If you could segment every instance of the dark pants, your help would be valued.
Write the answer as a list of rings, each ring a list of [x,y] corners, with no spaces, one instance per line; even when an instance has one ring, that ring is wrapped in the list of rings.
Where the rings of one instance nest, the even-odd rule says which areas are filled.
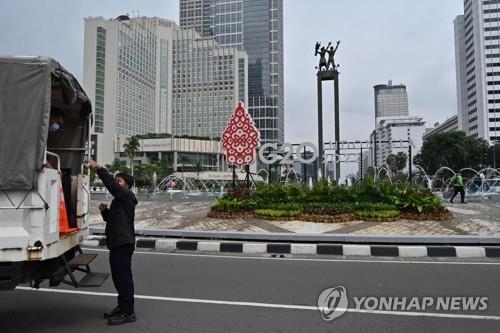
[[[131,266],[131,261],[134,250],[134,244],[126,244],[117,247],[110,250],[109,257],[112,279],[115,287],[118,293],[118,305],[123,312],[130,314],[134,312],[134,287]]]
[[[453,202],[454,199],[457,194],[460,193],[461,201],[463,203],[464,203],[464,199],[465,195],[464,187],[462,186],[455,186],[454,189],[453,194],[450,200],[450,202]]]

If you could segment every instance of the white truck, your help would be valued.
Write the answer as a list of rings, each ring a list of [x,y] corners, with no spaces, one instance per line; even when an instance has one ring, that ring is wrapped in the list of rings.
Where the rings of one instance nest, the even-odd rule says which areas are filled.
[[[75,77],[53,59],[44,57],[0,57],[0,290],[10,290],[20,283],[28,283],[37,289],[42,281],[48,280],[50,286],[56,286],[62,282],[77,287],[93,287],[102,285],[109,274],[91,272],[89,264],[95,258],[96,254],[83,254],[80,246],[89,229],[88,224],[90,198],[89,171],[84,172],[84,163],[90,155],[90,136],[92,120],[91,103]]]

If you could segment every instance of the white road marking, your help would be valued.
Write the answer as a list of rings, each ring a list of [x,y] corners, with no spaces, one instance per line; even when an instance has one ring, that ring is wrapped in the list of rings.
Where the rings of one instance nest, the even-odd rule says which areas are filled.
[[[280,258],[262,257],[244,256],[218,255],[200,254],[178,253],[152,252],[135,251],[134,254],[156,255],[173,256],[203,257],[223,259],[235,259],[258,260],[268,260],[297,261],[320,262],[345,262],[368,263],[406,264],[432,264],[455,265],[487,265],[500,266],[500,262],[474,262],[442,261],[417,261],[403,260],[399,261],[381,260],[346,259],[326,259],[304,258]],[[83,250],[92,251],[108,252],[109,250],[105,249],[89,248],[83,248]]]
[[[204,304],[240,306],[267,308],[272,308],[298,310],[318,311],[318,307],[314,306],[279,304],[251,302],[244,302],[228,301],[188,298],[152,296],[146,295],[134,295],[136,299],[152,300],[172,302],[178,302]],[[454,314],[440,313],[418,312],[393,311],[371,310],[347,308],[345,312],[357,313],[389,315],[419,317],[432,317],[437,318],[460,319],[489,320],[500,321],[500,316],[488,316],[474,315]],[[70,294],[93,296],[116,297],[116,293],[95,292],[74,290],[56,289],[42,288],[36,289],[28,287],[17,286],[15,290]]]

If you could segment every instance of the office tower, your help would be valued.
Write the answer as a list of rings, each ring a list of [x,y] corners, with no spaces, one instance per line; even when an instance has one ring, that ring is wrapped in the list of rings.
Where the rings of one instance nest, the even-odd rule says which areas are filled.
[[[372,135],[373,149],[373,161],[378,168],[386,165],[389,155],[404,152],[409,157],[408,145],[412,144],[412,158],[420,152],[423,142],[423,136],[425,132],[425,122],[422,118],[414,116],[401,116],[397,117],[388,117],[380,118]],[[410,141],[410,143],[404,143],[401,141]]]
[[[100,162],[107,163],[113,161],[113,152],[119,150],[115,146],[119,135],[131,135],[151,133],[165,133],[215,138],[220,136],[238,100],[247,101],[245,94],[247,87],[247,57],[245,52],[235,48],[219,46],[215,40],[204,40],[193,30],[183,30],[174,22],[160,18],[120,16],[116,19],[106,19],[99,17],[85,19],[84,74],[84,87],[95,106],[95,132],[97,136],[97,157]]]
[[[435,134],[446,133],[446,132],[455,131],[459,130],[458,125],[458,119],[457,115],[455,115],[440,123],[438,122],[433,125],[435,126],[431,128],[427,128],[423,136],[423,140],[425,141],[426,140],[431,136]]]
[[[458,110],[458,127],[471,136],[483,138],[492,142],[500,139],[500,0],[464,0],[464,14],[457,16],[454,22],[456,71]]]
[[[388,84],[374,85],[375,129],[371,134],[370,139],[372,147],[368,160],[373,166],[380,167],[386,165],[387,157],[391,154],[396,154],[402,151],[408,155],[408,145],[411,144],[413,148],[412,153],[413,157],[420,151],[422,144],[422,137],[425,131],[425,121],[419,117],[409,115],[408,96],[405,84],[395,85],[389,80]],[[409,143],[400,143],[401,140],[406,141],[412,141]]]
[[[406,90],[406,86],[402,85],[392,85],[392,81],[389,81],[387,85],[382,84],[374,86],[375,104],[375,118],[387,117],[409,116],[408,97]]]
[[[233,46],[246,51],[248,55],[248,110],[260,131],[263,143],[271,142],[284,143],[284,97],[283,64],[283,0],[180,0],[180,20],[181,28],[192,28],[205,37],[212,36],[220,45]]]
[[[208,37],[213,35],[211,27],[211,11],[212,1],[194,0],[188,0],[180,2],[180,26],[184,29],[195,29],[197,33],[201,36]]]

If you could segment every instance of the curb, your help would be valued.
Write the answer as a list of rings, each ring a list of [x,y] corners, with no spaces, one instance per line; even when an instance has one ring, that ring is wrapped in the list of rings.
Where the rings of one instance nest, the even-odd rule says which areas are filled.
[[[414,246],[402,245],[330,244],[324,243],[310,244],[275,242],[270,243],[218,241],[202,240],[138,238],[136,242],[136,249],[152,249],[172,252],[179,251],[226,253],[261,254],[281,255],[286,254],[309,255],[367,256],[376,257],[400,257],[404,258],[435,257],[478,258],[500,258],[500,247],[488,246],[451,246],[447,245],[439,246]],[[82,242],[84,246],[93,247],[106,246],[106,239],[102,236],[90,236]]]
[[[278,232],[236,232],[214,231],[203,231],[160,229],[136,229],[135,232],[138,237],[163,238],[174,238],[197,239],[210,241],[214,240],[242,242],[275,242],[298,243],[309,243],[313,244],[324,243],[380,244],[383,245],[389,244],[400,245],[405,244],[409,246],[436,245],[447,245],[452,244],[458,246],[470,246],[470,244],[488,246],[495,246],[500,245],[500,236],[462,235],[401,235],[383,236],[377,235],[329,234]],[[104,236],[105,228],[90,227],[90,235],[100,235]]]

